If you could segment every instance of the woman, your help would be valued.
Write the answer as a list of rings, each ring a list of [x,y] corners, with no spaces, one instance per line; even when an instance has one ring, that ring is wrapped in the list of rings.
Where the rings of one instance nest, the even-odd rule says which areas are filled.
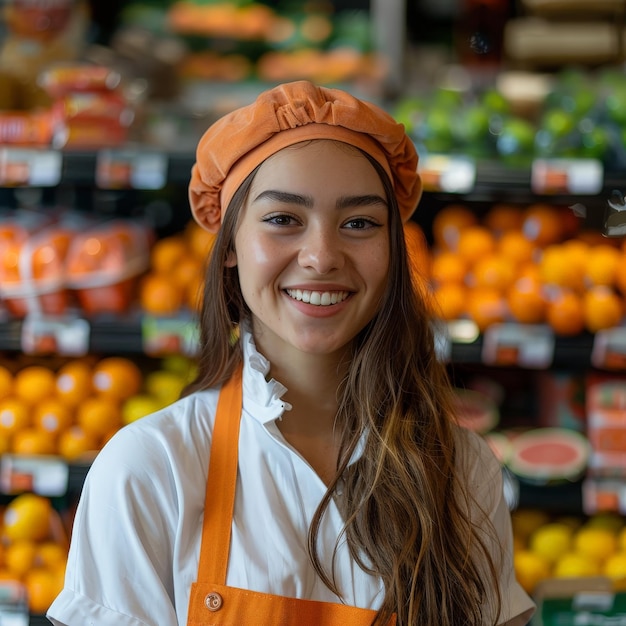
[[[208,270],[200,326],[201,343],[198,376],[180,401],[123,429],[104,448],[89,471],[75,520],[65,588],[48,612],[54,625],[270,625],[303,626],[358,625],[444,626],[526,624],[535,606],[514,580],[510,516],[503,497],[500,466],[482,439],[455,426],[447,371],[437,360],[428,309],[409,271],[402,226],[415,210],[421,191],[415,150],[404,129],[382,110],[339,91],[297,81],[266,91],[252,104],[229,114],[208,129],[199,144],[190,186],[191,211],[199,223],[217,234]]]

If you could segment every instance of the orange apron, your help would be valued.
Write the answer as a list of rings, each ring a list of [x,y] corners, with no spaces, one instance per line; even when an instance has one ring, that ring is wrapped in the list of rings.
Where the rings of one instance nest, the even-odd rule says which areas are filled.
[[[238,458],[239,425],[242,406],[242,392],[241,367],[221,390],[216,415],[208,476],[197,582],[192,584],[189,606],[187,626],[371,626],[377,611],[332,603],[286,597],[225,586],[237,474]],[[395,614],[386,626],[396,626]]]

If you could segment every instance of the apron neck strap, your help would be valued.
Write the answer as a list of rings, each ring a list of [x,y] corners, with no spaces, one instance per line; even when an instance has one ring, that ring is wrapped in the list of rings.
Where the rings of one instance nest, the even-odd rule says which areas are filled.
[[[231,377],[223,386],[219,397],[213,431],[205,500],[205,505],[198,572],[198,582],[206,582],[225,584],[228,561],[237,476],[239,430],[242,407],[242,365],[239,365]]]

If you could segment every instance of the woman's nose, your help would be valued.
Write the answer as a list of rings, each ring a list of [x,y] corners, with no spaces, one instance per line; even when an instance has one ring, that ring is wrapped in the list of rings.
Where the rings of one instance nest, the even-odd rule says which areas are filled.
[[[345,259],[339,238],[332,232],[327,229],[314,229],[306,234],[302,241],[302,245],[300,250],[298,259],[299,263],[302,267],[308,267],[313,269],[320,274],[326,274],[342,267]]]

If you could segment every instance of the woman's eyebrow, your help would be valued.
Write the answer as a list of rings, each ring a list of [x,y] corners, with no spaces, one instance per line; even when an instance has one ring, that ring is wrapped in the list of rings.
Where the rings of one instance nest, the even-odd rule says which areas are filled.
[[[312,197],[288,192],[270,189],[262,191],[254,198],[254,202],[261,200],[266,199],[287,204],[293,204],[302,206],[306,208],[313,208],[314,202]],[[337,199],[336,206],[339,209],[361,206],[369,206],[380,205],[387,206],[387,200],[377,194],[366,194],[364,195],[359,195],[343,196]]]
[[[263,191],[254,198],[254,202],[265,199],[267,199],[287,204],[291,204],[300,205],[309,208],[313,207],[313,198],[293,193],[270,189]]]

